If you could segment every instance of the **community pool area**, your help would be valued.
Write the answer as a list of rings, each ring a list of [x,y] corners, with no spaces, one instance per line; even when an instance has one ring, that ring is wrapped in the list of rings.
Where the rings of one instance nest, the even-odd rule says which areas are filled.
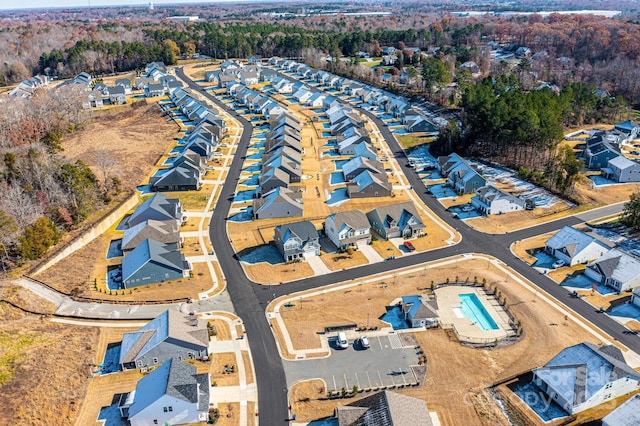
[[[530,408],[545,422],[567,416],[569,414],[561,408],[552,398],[547,395],[537,386],[532,381],[521,380],[513,384],[507,385],[526,405]]]
[[[482,344],[490,344],[514,333],[505,307],[500,304],[496,296],[489,294],[481,287],[471,285],[455,284],[438,288],[434,291],[437,300],[439,321],[443,328],[454,328],[459,341]]]
[[[400,306],[388,306],[386,308],[387,312],[379,319],[382,321],[390,324],[394,330],[408,329],[409,325],[405,318]]]
[[[470,319],[483,330],[496,330],[499,328],[491,316],[483,306],[475,293],[469,293],[465,294],[459,294],[460,302],[460,308],[464,316]]]

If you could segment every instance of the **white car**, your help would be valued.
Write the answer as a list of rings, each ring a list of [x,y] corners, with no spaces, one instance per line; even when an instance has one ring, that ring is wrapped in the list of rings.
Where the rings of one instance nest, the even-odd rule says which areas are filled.
[[[344,349],[348,348],[348,341],[344,332],[339,332],[336,341],[336,347],[339,349]]]
[[[368,349],[370,346],[367,336],[364,335],[359,338],[359,340],[360,344],[363,349]]]
[[[470,205],[467,205],[463,206],[461,210],[464,212],[470,212],[474,210],[474,207]]]
[[[557,269],[562,267],[565,266],[565,261],[561,260],[555,260],[557,261],[553,263],[552,266],[553,269]]]

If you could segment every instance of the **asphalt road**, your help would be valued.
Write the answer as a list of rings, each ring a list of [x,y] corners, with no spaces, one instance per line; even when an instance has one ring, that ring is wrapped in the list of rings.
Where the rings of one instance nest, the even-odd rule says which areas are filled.
[[[227,111],[243,125],[243,133],[210,224],[210,236],[222,269],[228,281],[227,288],[237,313],[244,320],[255,366],[259,400],[260,423],[268,425],[275,425],[284,422],[288,415],[286,394],[287,386],[283,365],[265,315],[265,307],[274,294],[278,297],[283,295],[385,272],[464,253],[483,253],[496,257],[556,299],[635,352],[640,353],[640,339],[608,316],[598,313],[595,308],[578,298],[571,298],[568,292],[546,276],[541,274],[514,256],[508,248],[515,241],[556,230],[566,225],[573,225],[621,211],[622,204],[615,205],[594,213],[572,216],[507,234],[489,234],[476,231],[451,215],[432,195],[426,193],[426,188],[413,168],[405,168],[404,173],[417,194],[429,208],[462,235],[462,241],[453,246],[405,257],[296,281],[272,288],[249,281],[235,256],[227,236],[225,223],[231,204],[231,195],[235,190],[252,132],[251,124],[213,96],[201,91],[199,86],[177,68],[175,73],[194,90],[200,92],[215,104]],[[371,112],[359,108],[361,113],[367,116],[376,124],[399,163],[403,168],[407,161],[406,155],[384,122]]]

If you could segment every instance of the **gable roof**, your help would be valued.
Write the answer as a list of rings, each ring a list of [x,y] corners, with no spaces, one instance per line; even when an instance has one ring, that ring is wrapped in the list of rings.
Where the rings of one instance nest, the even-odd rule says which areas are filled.
[[[385,390],[366,397],[358,401],[353,402],[345,406],[338,406],[336,409],[339,426],[414,426],[418,425],[423,426],[432,426],[431,420],[426,403],[422,400],[408,396]]]
[[[176,220],[180,221],[182,218],[182,207],[179,199],[169,198],[162,193],[156,192],[154,195],[141,204],[127,220],[127,227],[135,226],[135,225],[148,219],[147,214],[150,210],[156,212],[158,217],[162,217],[162,220]]]
[[[166,245],[152,239],[147,238],[123,258],[122,263],[122,281],[125,282],[138,271],[149,262],[153,262],[158,267],[162,267],[179,271],[185,270],[185,260],[183,254],[175,249],[173,245]]]
[[[365,168],[370,170],[374,172],[380,173],[384,170],[382,164],[376,160],[371,160],[365,157],[359,156],[355,157],[343,165],[343,172],[345,176],[349,175],[355,171],[359,168]]]
[[[637,258],[619,249],[612,249],[607,252],[596,261],[587,267],[597,270],[604,277],[613,279],[621,283],[625,283],[636,277],[640,274],[640,259]]]
[[[159,221],[150,219],[125,230],[122,242],[122,249],[125,250],[132,249],[141,243],[144,239],[151,238],[164,244],[181,242],[177,223],[174,221]]]
[[[402,229],[410,221],[416,221],[415,225],[424,225],[421,220],[419,215],[412,201],[405,202],[399,203],[374,208],[370,213],[378,217],[381,222],[386,226],[391,222],[395,223],[398,228]]]
[[[318,233],[312,222],[308,221],[300,221],[287,224],[279,225],[275,228],[276,235],[279,235],[284,244],[290,237],[299,237],[303,242],[318,239]]]
[[[605,249],[608,247],[593,237],[582,232],[570,226],[565,226],[548,240],[545,243],[545,245],[555,250],[565,250],[568,256],[574,257],[588,247],[592,242],[600,245]]]
[[[167,395],[197,405],[198,411],[206,411],[209,403],[209,390],[207,385],[208,379],[208,374],[196,374],[197,367],[175,359],[170,359],[149,374],[138,381],[135,392],[133,404],[129,407],[129,418],[133,417],[154,403],[163,396]]]
[[[608,346],[600,347],[591,343],[585,342],[564,349],[546,364],[542,367],[534,370],[535,374],[549,385],[574,407],[586,401],[608,383],[626,377],[630,377],[640,381],[640,374],[625,363],[621,353],[617,348]]]
[[[384,180],[378,177],[382,175],[372,173],[368,170],[364,170],[364,171],[355,176],[352,180],[347,186],[348,194],[351,194],[366,191],[364,190],[372,185],[378,185],[386,190],[391,191],[392,186],[386,179]]]
[[[619,169],[622,170],[635,167],[637,168],[640,167],[640,164],[636,162],[621,155],[607,161],[609,166],[614,166]]]
[[[348,211],[336,213],[329,216],[333,221],[338,231],[340,231],[345,228],[358,229],[366,229],[370,228],[370,224],[368,218],[362,211],[358,210],[352,210]]]
[[[609,426],[636,426],[640,424],[640,394],[635,394],[602,419],[603,423]]]
[[[196,316],[188,315],[172,309],[165,311],[135,332],[125,333],[122,341],[120,357],[120,364],[133,362],[153,348],[168,339],[172,339],[176,343],[182,342],[206,348],[208,345],[208,334],[205,321],[200,319]]]

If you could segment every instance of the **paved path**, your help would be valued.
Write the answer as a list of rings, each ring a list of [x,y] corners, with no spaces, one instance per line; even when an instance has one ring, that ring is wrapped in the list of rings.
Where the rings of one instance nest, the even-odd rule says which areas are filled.
[[[358,248],[360,250],[370,263],[374,263],[381,262],[384,260],[372,246],[368,244],[360,244],[359,243]]]
[[[320,256],[311,256],[305,260],[309,265],[313,269],[314,275],[323,275],[328,274],[332,272],[326,265],[322,260]]]

